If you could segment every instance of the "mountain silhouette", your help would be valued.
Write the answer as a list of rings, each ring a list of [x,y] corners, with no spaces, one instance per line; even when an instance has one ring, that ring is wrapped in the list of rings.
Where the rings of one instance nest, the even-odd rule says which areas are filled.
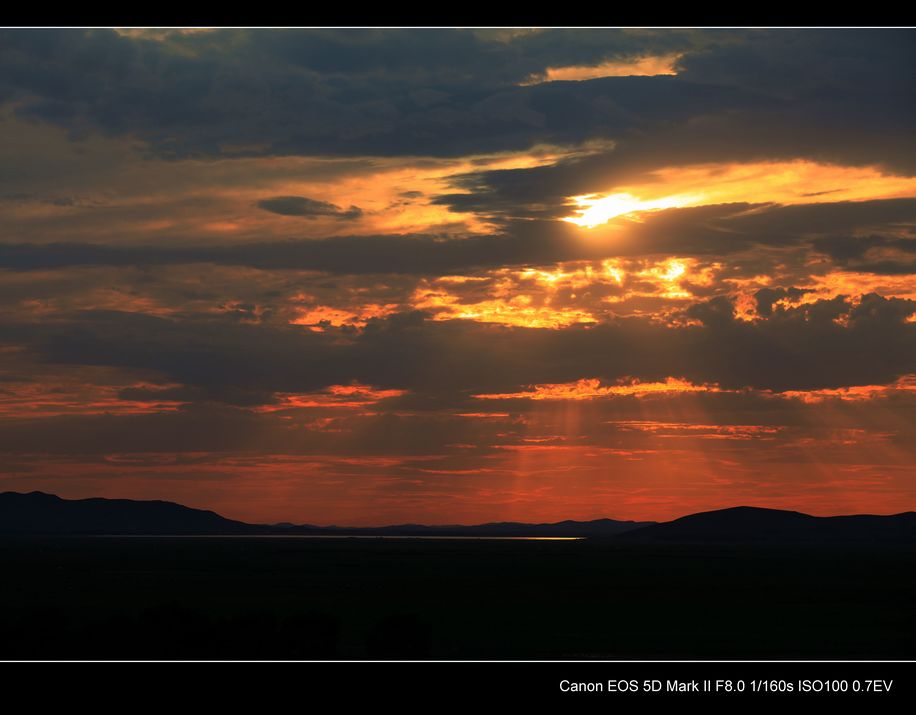
[[[534,524],[514,522],[498,522],[475,525],[436,525],[406,524],[377,527],[322,527],[307,525],[298,526],[276,525],[287,533],[294,534],[336,535],[423,536],[465,536],[469,537],[498,536],[510,537],[515,536],[548,537],[592,537],[596,536],[609,537],[654,524],[655,522],[620,521],[609,519],[598,519],[591,521],[576,521],[570,520],[554,523],[540,523]]]
[[[744,506],[693,514],[665,523],[624,521],[608,519],[531,524],[512,522],[500,522],[468,526],[407,524],[377,527],[345,527],[283,524],[259,525],[226,519],[215,512],[191,508],[171,502],[97,498],[70,500],[38,491],[24,494],[13,492],[0,493],[0,534],[190,535],[382,536],[547,537],[593,537],[631,543],[782,543],[786,544],[849,543],[916,543],[916,511],[889,516],[864,515],[817,517],[798,512]]]
[[[80,534],[122,534],[126,535],[145,534],[157,535],[226,534],[244,534],[258,531],[257,527],[222,517],[214,512],[194,509],[166,501],[143,501],[98,498],[67,500],[54,495],[36,491],[26,494],[11,492],[0,493],[0,532],[7,533]]]
[[[39,534],[174,535],[262,535],[395,536],[611,536],[654,523],[601,519],[587,522],[567,521],[550,524],[496,523],[471,526],[456,525],[434,526],[412,524],[378,527],[344,527],[282,524],[258,525],[227,519],[213,512],[189,508],[172,502],[98,498],[69,500],[38,491],[25,494],[13,492],[0,493],[0,533]]]
[[[626,541],[704,543],[743,543],[752,542],[775,543],[916,543],[916,512],[908,512],[889,516],[861,515],[818,517],[798,512],[742,506],[693,514],[668,522],[660,523],[632,530],[619,537]]]

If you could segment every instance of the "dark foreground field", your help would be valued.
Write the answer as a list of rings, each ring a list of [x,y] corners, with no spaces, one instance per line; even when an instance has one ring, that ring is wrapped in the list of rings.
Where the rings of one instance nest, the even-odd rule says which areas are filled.
[[[916,550],[669,546],[547,541],[403,541],[228,538],[0,537],[0,658],[465,658],[912,658],[916,653]]]

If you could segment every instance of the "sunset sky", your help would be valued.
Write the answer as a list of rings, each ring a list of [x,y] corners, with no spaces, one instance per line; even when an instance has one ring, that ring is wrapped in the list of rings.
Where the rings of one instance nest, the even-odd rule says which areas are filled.
[[[617,518],[663,520],[702,510],[747,504],[819,514],[894,513],[916,509],[916,30],[231,30],[2,30],[0,73],[0,491],[171,500],[246,521],[360,525]]]

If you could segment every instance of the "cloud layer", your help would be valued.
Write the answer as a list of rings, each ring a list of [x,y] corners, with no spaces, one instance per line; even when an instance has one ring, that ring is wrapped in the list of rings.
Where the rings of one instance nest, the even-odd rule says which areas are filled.
[[[916,502],[913,462],[916,355],[916,148],[912,30],[5,30],[0,45],[0,202],[0,446],[3,488],[174,499],[254,520],[367,523],[665,517],[747,502],[824,513],[901,510]]]

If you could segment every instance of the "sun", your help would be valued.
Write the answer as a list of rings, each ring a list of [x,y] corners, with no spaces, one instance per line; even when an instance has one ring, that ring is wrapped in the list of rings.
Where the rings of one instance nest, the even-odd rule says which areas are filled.
[[[621,216],[626,216],[640,212],[666,209],[692,205],[697,202],[697,198],[693,196],[679,195],[650,200],[643,200],[629,193],[618,193],[605,196],[597,194],[580,195],[572,197],[572,201],[576,204],[576,215],[561,219],[589,229]]]

